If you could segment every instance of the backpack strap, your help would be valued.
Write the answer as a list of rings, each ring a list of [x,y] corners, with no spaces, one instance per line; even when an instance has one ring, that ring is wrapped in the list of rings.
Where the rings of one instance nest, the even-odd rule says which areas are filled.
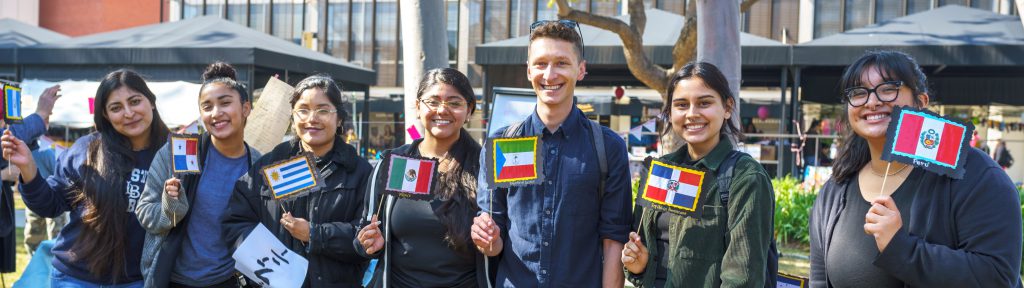
[[[608,173],[608,168],[606,152],[602,129],[600,124],[592,120],[587,122],[589,122],[592,132],[593,140],[600,170],[600,178],[598,194],[599,198],[599,201],[604,199],[606,180]]]
[[[716,174],[718,187],[720,194],[720,201],[723,206],[727,207],[730,192],[731,178],[733,177],[735,165],[742,154],[742,152],[731,150],[719,167]]]
[[[523,121],[519,121],[511,124],[503,131],[502,136],[503,137],[512,137],[521,136],[525,120]]]
[[[731,150],[718,169],[716,175],[721,204],[727,210],[723,215],[726,229],[722,229],[723,233],[723,241],[728,244],[728,205],[731,181],[734,173],[735,164],[744,153],[736,150]],[[774,237],[771,238],[768,251],[765,280],[765,287],[776,287],[778,274],[778,252]],[[772,220],[774,218],[774,202],[773,204]]]

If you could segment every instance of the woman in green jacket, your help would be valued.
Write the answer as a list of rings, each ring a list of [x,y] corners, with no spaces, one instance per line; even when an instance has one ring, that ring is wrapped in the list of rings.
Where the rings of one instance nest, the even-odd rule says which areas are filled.
[[[669,101],[661,108],[667,120],[665,132],[671,131],[687,142],[677,150],[659,159],[689,165],[707,172],[702,184],[701,197],[702,212],[698,218],[661,212],[638,206],[634,210],[638,232],[632,232],[623,250],[621,259],[629,280],[637,287],[764,287],[767,262],[773,230],[773,214],[774,194],[769,178],[761,165],[748,155],[734,151],[734,139],[741,137],[741,132],[730,119],[739,116],[727,80],[714,65],[702,62],[693,62],[680,69],[672,78],[667,92]],[[731,157],[737,157],[733,171],[728,200],[722,199],[716,176],[722,163]]]

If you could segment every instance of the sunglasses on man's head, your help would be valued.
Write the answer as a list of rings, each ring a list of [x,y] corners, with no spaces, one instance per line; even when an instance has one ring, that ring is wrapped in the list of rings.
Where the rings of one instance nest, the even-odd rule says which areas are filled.
[[[580,39],[580,43],[582,47],[585,47],[582,37],[582,32],[579,23],[575,21],[571,20],[563,19],[557,20],[540,20],[533,22],[530,26],[530,30],[531,34],[536,28],[549,23],[557,23],[565,27],[576,30]],[[580,53],[581,58],[585,56],[583,50],[581,50]]]

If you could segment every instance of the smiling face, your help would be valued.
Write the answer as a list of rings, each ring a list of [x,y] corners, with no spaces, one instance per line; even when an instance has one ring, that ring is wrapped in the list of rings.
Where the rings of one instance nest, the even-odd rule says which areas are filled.
[[[242,102],[241,97],[237,91],[222,83],[213,83],[205,86],[199,96],[200,116],[204,126],[210,133],[212,137],[220,139],[228,139],[234,137],[242,137],[246,120],[251,110],[251,104],[247,102]]]
[[[315,151],[322,147],[328,147],[332,146],[335,139],[340,122],[338,116],[337,109],[329,100],[327,95],[320,88],[311,88],[303,91],[293,106],[293,130],[299,139],[306,145]],[[307,117],[300,117],[296,111],[305,109],[309,111]],[[325,113],[317,112],[323,110],[329,111]]]
[[[884,142],[893,107],[898,105],[903,106],[907,106],[918,107],[914,100],[916,96],[921,106],[927,106],[928,98],[927,94],[914,95],[913,91],[904,84],[899,90],[898,98],[891,102],[881,102],[875,93],[871,93],[868,97],[867,103],[856,108],[847,103],[847,115],[853,131],[870,142]],[[859,86],[866,87],[874,87],[881,83],[891,80],[884,76],[881,71],[874,66],[869,66],[864,68],[860,78],[860,82]]]
[[[153,114],[154,108],[149,99],[139,92],[132,89],[127,86],[121,86],[110,93],[104,106],[104,115],[118,133],[123,135],[133,143],[145,143],[149,137],[150,127],[153,120]]]
[[[577,52],[573,43],[565,40],[544,37],[533,40],[529,46],[529,55],[527,76],[533,87],[540,103],[552,106],[563,105],[567,103],[571,104],[576,82],[582,80],[585,74],[585,61],[580,61]]]
[[[682,137],[689,145],[710,148],[717,144],[725,121],[731,117],[731,104],[722,102],[722,96],[714,90],[708,87],[700,77],[691,77],[687,79],[680,80],[674,89],[670,109],[670,120],[673,132]]]
[[[458,137],[462,126],[466,121],[469,114],[469,108],[465,97],[459,94],[458,90],[454,87],[450,85],[442,83],[438,83],[427,89],[416,103],[417,114],[422,126],[429,132],[427,136],[439,139],[451,139],[451,137]],[[434,110],[423,102],[439,102],[444,101],[455,104],[449,105],[439,105]],[[462,106],[457,108],[450,106]]]

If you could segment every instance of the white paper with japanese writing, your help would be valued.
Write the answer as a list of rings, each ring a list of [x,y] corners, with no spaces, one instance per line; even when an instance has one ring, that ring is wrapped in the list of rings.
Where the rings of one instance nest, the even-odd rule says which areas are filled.
[[[250,279],[265,287],[300,287],[305,280],[308,267],[308,260],[290,250],[279,240],[262,224],[258,224],[235,251],[232,256],[235,261],[235,269]]]

